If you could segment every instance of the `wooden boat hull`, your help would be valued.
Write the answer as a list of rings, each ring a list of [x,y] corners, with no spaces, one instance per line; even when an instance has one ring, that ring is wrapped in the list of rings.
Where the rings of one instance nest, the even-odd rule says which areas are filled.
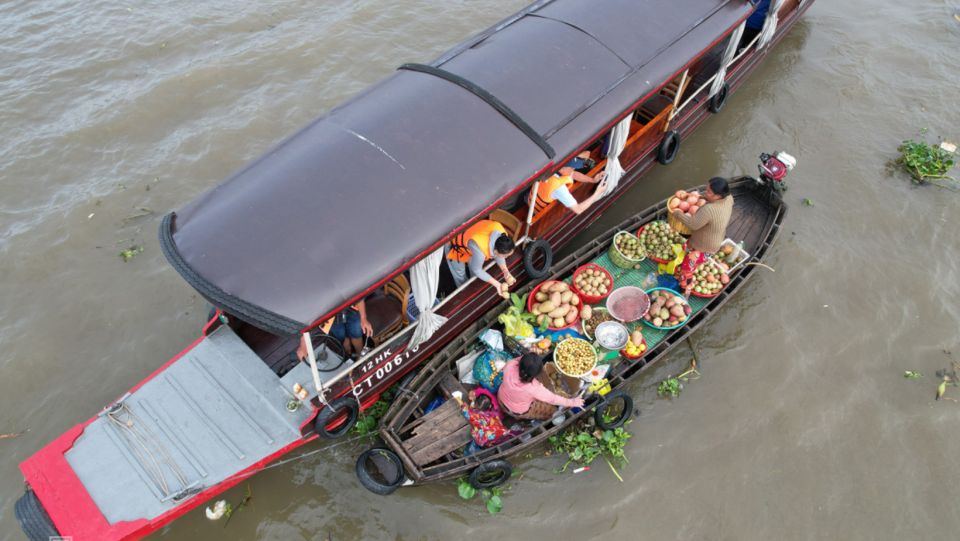
[[[544,441],[592,412],[597,403],[588,403],[588,407],[577,413],[567,412],[563,422],[557,425],[543,423],[525,434],[524,438],[516,438],[470,456],[441,460],[435,464],[417,465],[404,445],[404,427],[408,425],[424,402],[432,397],[443,379],[455,369],[455,364],[480,332],[493,324],[503,308],[499,307],[487,313],[429,362],[408,387],[409,392],[401,393],[384,417],[380,434],[384,441],[402,460],[409,479],[418,484],[439,481],[464,475],[483,463],[495,459],[507,459]],[[728,237],[744,241],[744,248],[752,255],[750,262],[762,262],[779,235],[787,209],[780,194],[748,176],[732,183],[736,206],[728,231]],[[716,297],[709,300],[704,308],[694,313],[686,325],[672,331],[648,351],[642,359],[631,363],[621,363],[608,377],[614,391],[634,380],[697,330],[746,285],[757,271],[757,266],[747,265],[734,273],[728,286]],[[559,279],[570,274],[574,269],[606,251],[614,235],[620,231],[635,231],[643,224],[656,219],[666,219],[666,205],[662,202],[618,224],[566,258],[556,266],[552,279]],[[519,293],[527,293],[535,284],[530,284]]]

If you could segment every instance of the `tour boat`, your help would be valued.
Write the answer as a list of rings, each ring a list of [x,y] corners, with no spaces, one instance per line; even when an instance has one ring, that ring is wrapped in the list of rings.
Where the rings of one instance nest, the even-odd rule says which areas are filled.
[[[331,438],[347,433],[360,411],[501,300],[492,287],[473,278],[458,287],[450,284],[443,246],[483,218],[500,222],[522,250],[506,262],[520,285],[549,271],[552,254],[595,220],[656,163],[668,164],[678,156],[680,144],[707,117],[721,111],[730,96],[813,2],[775,0],[759,31],[744,30],[754,5],[745,0],[541,0],[458,45],[429,64],[409,64],[313,122],[217,186],[161,221],[160,244],[170,264],[215,308],[197,340],[93,417],[75,426],[20,464],[27,490],[15,507],[21,526],[31,540],[56,535],[99,541],[142,538],[252,475],[276,459],[320,437]],[[528,196],[572,159],[589,152],[587,175],[606,172],[609,186],[602,198],[578,215],[555,201],[534,213]],[[324,329],[331,317],[364,298],[374,333],[360,359],[350,359]],[[577,183],[569,189],[579,202],[593,193],[595,184]],[[293,355],[299,344],[309,344],[307,363]]]

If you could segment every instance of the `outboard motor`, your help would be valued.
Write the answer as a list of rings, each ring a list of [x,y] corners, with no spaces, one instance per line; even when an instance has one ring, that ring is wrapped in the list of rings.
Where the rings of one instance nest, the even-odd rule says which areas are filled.
[[[780,151],[776,151],[772,154],[764,153],[760,155],[761,162],[758,167],[760,175],[760,182],[768,184],[778,193],[786,190],[786,184],[783,182],[787,175],[796,165],[797,161],[793,156],[785,152]]]

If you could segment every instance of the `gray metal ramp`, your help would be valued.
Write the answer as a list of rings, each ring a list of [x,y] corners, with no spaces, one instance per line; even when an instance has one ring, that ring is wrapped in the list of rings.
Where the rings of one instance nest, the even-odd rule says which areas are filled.
[[[176,506],[178,496],[188,495],[218,483],[300,438],[300,426],[309,418],[310,408],[305,406],[292,413],[285,408],[293,394],[251,349],[226,326],[222,326],[177,361],[89,425],[65,457],[109,523],[141,519],[151,519]]]

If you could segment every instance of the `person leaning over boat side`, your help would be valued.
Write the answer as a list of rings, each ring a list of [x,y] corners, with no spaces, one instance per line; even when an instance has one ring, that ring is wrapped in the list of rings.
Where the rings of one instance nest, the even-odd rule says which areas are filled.
[[[554,200],[558,201],[578,215],[587,210],[604,195],[607,188],[606,172],[602,171],[593,177],[581,173],[568,164],[560,169],[558,173],[538,183],[536,191],[531,191],[531,199],[535,207],[535,216],[541,214]],[[598,184],[593,194],[581,202],[577,202],[571,193],[569,187],[575,182]]]
[[[543,358],[536,354],[528,353],[508,361],[503,370],[503,380],[497,394],[499,402],[512,416],[523,419],[543,420],[551,418],[556,412],[557,406],[576,407],[582,407],[584,402],[582,398],[566,398],[552,392],[535,379],[543,369]]]
[[[493,220],[480,220],[452,239],[447,256],[448,264],[457,287],[461,286],[467,280],[466,269],[468,267],[472,275],[493,286],[501,297],[508,298],[507,288],[516,282],[506,264],[505,258],[511,255],[515,249],[515,245],[502,224]],[[492,257],[504,275],[505,284],[501,283],[484,270],[483,265]]]
[[[728,181],[722,177],[712,177],[708,183],[704,195],[707,203],[693,214],[687,214],[678,209],[673,210],[673,216],[690,229],[692,233],[687,242],[686,254],[682,263],[677,268],[678,277],[688,296],[693,285],[692,275],[694,270],[706,260],[706,254],[717,253],[726,235],[726,230],[732,214],[734,199],[730,192]]]

